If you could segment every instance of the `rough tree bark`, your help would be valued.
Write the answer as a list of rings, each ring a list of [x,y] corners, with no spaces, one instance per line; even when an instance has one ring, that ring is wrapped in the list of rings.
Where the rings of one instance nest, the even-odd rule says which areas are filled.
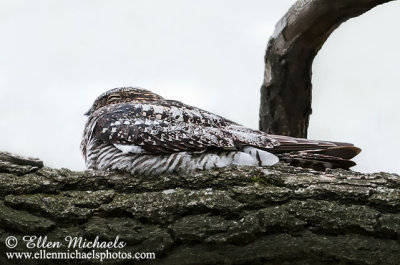
[[[340,24],[349,19],[360,15],[374,7],[383,3],[390,2],[390,0],[298,0],[277,24],[274,35],[270,38],[267,48],[265,59],[265,69],[264,82],[261,89],[260,120],[259,124],[260,130],[270,133],[306,138],[311,110],[311,97],[312,87],[311,83],[312,65],[314,58],[328,37]]]
[[[364,174],[348,171],[334,170],[323,173],[304,170],[283,165],[266,168],[248,167],[218,169],[185,176],[169,175],[159,177],[144,177],[113,173],[91,172],[75,172],[65,169],[54,169],[46,167],[37,159],[21,158],[5,153],[0,153],[0,264],[58,264],[73,261],[39,260],[7,260],[4,253],[8,251],[20,251],[24,249],[21,243],[14,249],[7,248],[4,243],[7,236],[15,236],[20,242],[23,235],[47,236],[48,240],[62,242],[65,235],[80,236],[90,240],[99,235],[101,240],[113,241],[117,235],[129,245],[119,251],[146,252],[156,252],[156,260],[141,260],[140,264],[353,264],[400,264],[400,179],[398,175],[384,173]],[[107,260],[101,264],[132,264],[132,261]],[[73,264],[88,264],[87,259]]]

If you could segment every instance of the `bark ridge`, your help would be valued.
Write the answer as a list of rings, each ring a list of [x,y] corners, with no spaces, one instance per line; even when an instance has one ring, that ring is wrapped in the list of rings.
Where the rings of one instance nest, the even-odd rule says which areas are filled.
[[[104,240],[112,240],[118,235],[127,245],[123,251],[156,252],[156,260],[139,261],[140,264],[380,264],[397,264],[400,259],[400,179],[398,175],[385,173],[367,174],[341,170],[329,170],[324,173],[292,167],[282,164],[268,168],[248,167],[233,167],[201,172],[186,176],[170,175],[154,177],[142,177],[123,174],[87,171],[81,172],[45,167],[37,159],[13,160],[10,153],[0,153],[0,242],[11,235],[20,239],[23,235],[46,235],[51,241],[60,240],[67,235],[76,235],[91,239],[97,236]],[[132,261],[120,261],[110,260],[102,264],[132,264]],[[3,254],[0,258],[1,264],[18,264],[16,260],[10,263]],[[0,244],[1,253],[11,250]],[[88,264],[87,260],[76,264]],[[25,259],[20,264],[27,264]]]

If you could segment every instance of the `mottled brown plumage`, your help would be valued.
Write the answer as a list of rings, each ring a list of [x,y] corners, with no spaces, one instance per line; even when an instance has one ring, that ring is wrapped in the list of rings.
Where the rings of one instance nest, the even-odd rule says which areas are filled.
[[[282,160],[297,166],[308,167],[320,170],[327,168],[343,168],[347,169],[356,164],[350,159],[359,153],[360,149],[350,144],[325,141],[315,141],[276,135],[270,135],[263,132],[247,128],[210,112],[172,100],[168,100],[147,90],[139,88],[128,87],[113,89],[104,93],[97,98],[91,108],[87,113],[89,117],[85,127],[81,148],[88,168],[104,170],[123,170],[131,173],[156,174],[178,171],[189,171],[231,165],[269,165],[278,161],[276,156]]]

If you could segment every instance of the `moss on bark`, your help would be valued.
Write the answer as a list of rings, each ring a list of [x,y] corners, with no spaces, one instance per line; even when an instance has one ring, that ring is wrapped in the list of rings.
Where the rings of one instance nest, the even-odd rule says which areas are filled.
[[[143,252],[156,252],[156,260],[139,261],[144,264],[379,264],[397,264],[400,259],[399,235],[400,231],[400,179],[398,175],[385,173],[363,174],[351,171],[329,170],[324,173],[290,167],[283,164],[267,168],[249,167],[235,167],[199,172],[192,175],[139,176],[102,172],[75,172],[65,169],[54,169],[41,166],[28,171],[20,159],[17,165],[10,161],[10,154],[6,154],[11,170],[3,166],[0,170],[0,234],[1,264],[19,264],[5,259],[4,252],[9,251],[3,243],[10,234],[21,240],[24,235],[46,236],[50,241],[63,241],[65,236],[81,236],[92,241],[97,235],[102,240],[111,241],[117,236],[128,245],[122,251]],[[109,260],[110,264],[132,262]],[[4,162],[4,155],[0,152],[0,163]],[[39,261],[30,264],[44,264]],[[88,260],[77,263],[87,264]],[[28,264],[23,259],[20,264]],[[18,246],[15,250],[24,250]],[[47,263],[58,263],[54,260]]]

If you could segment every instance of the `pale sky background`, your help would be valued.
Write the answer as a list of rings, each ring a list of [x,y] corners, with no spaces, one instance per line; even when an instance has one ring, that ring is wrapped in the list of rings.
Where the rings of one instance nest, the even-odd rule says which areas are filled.
[[[85,120],[83,113],[87,111],[96,97],[106,90],[120,86],[141,86],[170,99],[174,99],[203,108],[252,128],[258,129],[259,92],[263,79],[265,48],[277,22],[295,1],[291,0],[139,0],[0,0],[0,149],[18,154],[39,157],[48,166],[81,170],[85,168],[79,147]],[[397,32],[400,24],[400,3],[396,1],[375,8],[362,16],[346,22],[332,34],[316,58],[313,69],[313,112],[310,123],[309,138],[351,142],[362,148],[363,152],[355,159],[359,165],[353,169],[364,172],[388,171],[400,173],[400,117],[399,88],[400,36]]]

